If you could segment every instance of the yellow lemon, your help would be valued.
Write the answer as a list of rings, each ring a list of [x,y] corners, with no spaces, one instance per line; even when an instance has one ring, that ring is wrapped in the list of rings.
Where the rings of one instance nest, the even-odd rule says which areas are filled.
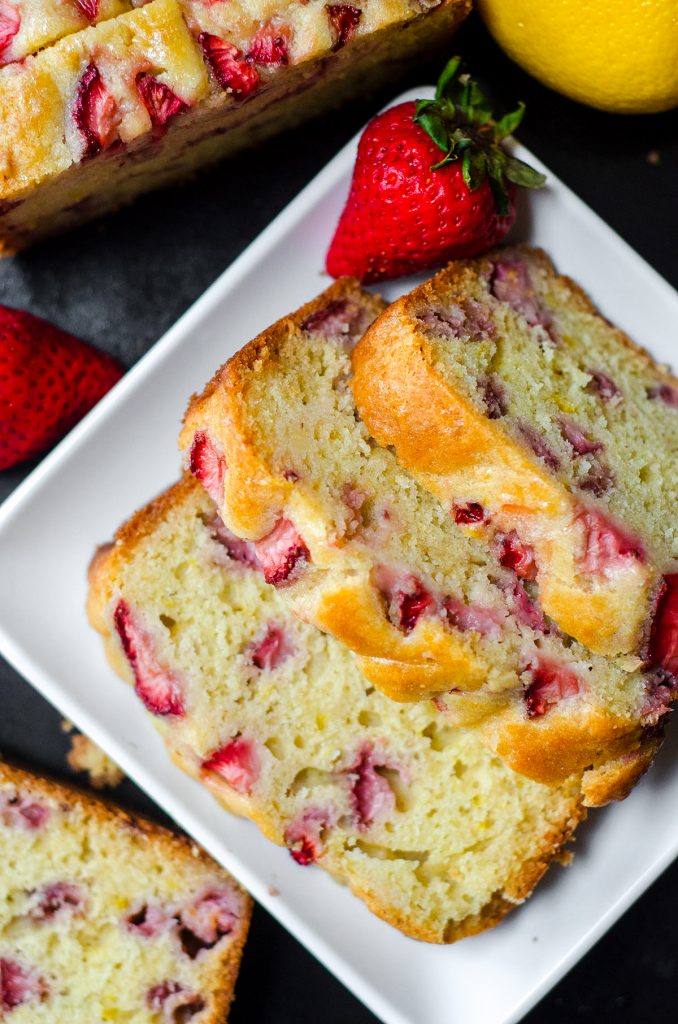
[[[477,7],[491,33],[510,57],[546,85],[574,99],[604,110],[622,113],[646,113],[666,110],[678,105],[678,0],[477,0]]]

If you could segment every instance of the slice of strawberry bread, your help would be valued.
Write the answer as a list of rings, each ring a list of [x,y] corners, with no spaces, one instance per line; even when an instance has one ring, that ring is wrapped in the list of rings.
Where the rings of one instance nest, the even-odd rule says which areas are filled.
[[[3,864],[0,881],[0,1018],[10,1024],[133,1021],[137,1024],[225,1024],[249,923],[251,900],[230,877],[189,840],[75,790],[0,763],[0,849]]]
[[[103,634],[108,655],[116,671],[135,685],[137,694],[151,712],[173,758],[190,774],[201,779],[227,808],[254,820],[269,839],[286,846],[299,866],[316,862],[344,882],[377,914],[412,937],[433,942],[449,942],[492,926],[527,896],[584,814],[575,781],[550,789],[511,772],[472,732],[452,729],[430,704],[400,705],[386,699],[363,679],[350,652],[335,640],[291,616],[280,593],[266,584],[246,551],[224,527],[209,496],[189,476],[122,526],[114,545],[102,549],[91,564],[89,610],[92,624]]]
[[[678,666],[678,573],[678,532],[674,512],[678,496],[678,381],[602,317],[575,283],[558,275],[545,253],[525,246],[500,250],[483,259],[457,262],[391,306],[363,340],[354,354],[354,396],[365,422],[378,442],[395,447],[399,459],[442,504],[448,514],[464,527],[466,508],[475,508],[474,532],[501,563],[533,581],[542,610],[566,633],[601,655],[629,655],[629,665],[651,664],[673,674]]]
[[[475,537],[476,504],[459,506],[469,526],[462,531],[444,507],[401,468],[392,452],[377,445],[360,419],[351,392],[351,346],[383,307],[377,300],[346,279],[332,286],[321,297],[267,330],[230,360],[190,405],[181,438],[187,466],[212,495],[243,559],[259,565],[267,582],[279,588],[287,605],[297,616],[336,636],[357,654],[364,676],[397,701],[437,697],[454,725],[481,726],[491,745],[516,769],[551,785],[623,755],[625,773],[645,759],[646,741],[666,708],[672,690],[661,670],[646,676],[589,652],[561,633],[539,608],[526,564],[500,564],[483,540]],[[587,794],[592,803],[623,792],[613,791]]]
[[[174,180],[245,145],[253,143],[378,82],[430,47],[432,36],[442,46],[468,11],[470,0],[356,0],[355,5],[332,4],[314,0],[296,0],[274,4],[260,0],[231,0],[227,3],[206,3],[202,0],[155,0],[106,20],[107,6],[68,0],[49,0],[45,7],[50,21],[63,17],[61,38],[33,55],[0,69],[0,243],[6,252],[113,208],[142,192]],[[73,6],[95,10],[105,19],[82,31],[71,32]]]

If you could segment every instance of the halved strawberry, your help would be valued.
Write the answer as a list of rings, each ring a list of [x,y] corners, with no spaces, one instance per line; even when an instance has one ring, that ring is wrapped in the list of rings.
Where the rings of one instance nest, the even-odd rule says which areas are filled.
[[[23,965],[15,959],[7,957],[0,957],[0,1010],[7,1011],[31,1002],[40,1002],[48,995],[48,986],[45,980],[33,969]]]
[[[0,58],[9,44],[19,31],[21,24],[21,16],[16,6],[8,0],[0,0]]]
[[[271,532],[255,544],[256,554],[263,572],[266,582],[275,585],[280,585],[292,581],[292,579],[310,558],[310,552],[291,520],[281,518]]]
[[[221,87],[238,99],[245,99],[258,88],[260,81],[259,76],[252,63],[243,58],[242,52],[235,46],[215,35],[204,32],[199,35],[198,40],[208,63]]]
[[[561,663],[541,657],[531,671],[532,681],[523,693],[523,697],[529,718],[540,717],[556,705],[562,700],[576,695],[583,691],[584,685],[580,677],[572,670]]]
[[[669,574],[664,577],[651,631],[649,657],[650,663],[659,665],[674,676],[678,676],[678,574]]]
[[[119,114],[116,101],[103,82],[99,71],[94,63],[89,63],[79,81],[73,106],[73,119],[84,141],[83,159],[92,157],[110,146],[118,137]]]
[[[136,79],[137,90],[148,112],[154,126],[164,127],[172,117],[188,109],[188,104],[179,97],[166,85],[150,74],[141,72]]]
[[[75,4],[87,19],[92,22],[96,19],[98,12],[99,0],[74,0]]]
[[[113,617],[114,624],[125,654],[132,668],[136,681],[135,691],[149,711],[160,716],[183,716],[185,712],[181,683],[175,673],[158,662],[152,637],[134,618],[124,599],[117,602]]]
[[[260,767],[260,762],[255,745],[252,741],[238,735],[232,740],[212,752],[202,763],[203,770],[218,773],[230,785],[239,792],[245,794],[249,793],[258,778]]]
[[[273,670],[279,667],[294,651],[294,647],[288,635],[282,627],[275,623],[270,623],[264,635],[252,644],[250,650],[250,658],[255,667],[261,670]]]
[[[188,467],[191,473],[200,481],[211,498],[218,506],[223,499],[223,485],[226,468],[226,462],[224,456],[217,448],[215,443],[209,436],[207,431],[201,430],[194,435],[188,458]]]
[[[270,65],[282,65],[288,63],[288,54],[290,39],[290,29],[286,26],[267,21],[259,30],[253,39],[247,55],[248,59],[257,64]]]
[[[326,4],[325,8],[330,24],[333,41],[332,49],[336,51],[345,45],[352,37],[362,17],[362,10],[349,5],[337,4]]]

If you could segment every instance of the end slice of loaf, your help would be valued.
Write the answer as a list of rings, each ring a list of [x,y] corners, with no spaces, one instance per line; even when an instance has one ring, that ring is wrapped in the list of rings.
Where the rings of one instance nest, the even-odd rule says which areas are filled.
[[[302,867],[314,862],[348,885],[377,914],[410,936],[432,942],[449,942],[490,927],[527,896],[584,814],[576,782],[550,789],[511,772],[472,732],[452,729],[430,704],[400,705],[388,700],[364,680],[347,648],[291,615],[282,597],[242,555],[204,490],[189,476],[122,526],[113,545],[101,550],[91,567],[89,613],[117,673],[134,684],[177,763],[205,784],[227,808],[254,820],[268,838],[286,847]]]
[[[393,304],[362,340],[354,355],[354,394],[363,418],[379,443],[394,446],[401,461],[458,522],[468,506],[477,510],[476,534],[504,565],[527,561],[544,613],[591,650],[607,656],[629,655],[629,664],[645,661],[673,673],[678,666],[678,635],[672,625],[678,598],[678,531],[674,511],[678,497],[678,382],[598,313],[577,284],[557,274],[546,253],[526,247],[501,249],[483,259],[454,262],[434,278]]]
[[[76,0],[48,0],[45,13],[50,24],[63,15],[62,38],[36,53],[0,69],[0,241],[6,253],[113,208],[143,192],[175,180],[242,147],[288,127],[395,73],[430,45],[432,36],[442,46],[469,10],[469,0],[441,0],[431,5],[425,0],[358,0],[351,5],[325,3],[320,0],[294,0],[278,5],[260,0],[231,0],[227,3],[206,3],[202,0],[155,0],[77,32],[70,32],[70,6]]]
[[[575,644],[543,616],[530,585],[497,561],[482,540],[458,528],[448,511],[401,467],[392,452],[377,445],[360,419],[351,392],[351,344],[383,307],[351,281],[341,281],[304,308],[265,331],[228,362],[189,408],[181,440],[188,466],[216,500],[225,524],[241,542],[240,557],[257,563],[297,616],[331,633],[357,653],[364,676],[396,700],[416,700],[434,696],[455,725],[478,726],[512,767],[551,785],[625,755],[644,765],[648,735],[666,709],[662,679],[629,671]]]
[[[0,880],[0,1017],[12,1024],[51,1024],[75,1021],[133,1021],[137,1024],[164,1024],[190,1020],[192,1024],[226,1024],[251,911],[251,900],[232,878],[189,840],[74,789],[2,763],[0,767],[0,850],[3,865]]]

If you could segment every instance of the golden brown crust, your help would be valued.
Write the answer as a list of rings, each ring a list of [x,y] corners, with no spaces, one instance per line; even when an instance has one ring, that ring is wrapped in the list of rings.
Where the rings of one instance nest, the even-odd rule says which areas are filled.
[[[638,564],[633,586],[610,579],[598,581],[595,586],[578,578],[577,565],[579,503],[535,457],[528,447],[509,436],[500,420],[490,420],[439,370],[431,342],[418,326],[417,314],[421,309],[440,302],[441,293],[452,302],[464,301],[476,279],[490,273],[494,252],[481,259],[455,261],[437,275],[391,305],[362,338],[353,353],[353,391],[359,413],[379,444],[395,447],[399,459],[429,491],[450,507],[458,495],[469,495],[493,511],[493,516],[521,525],[521,535],[529,536],[540,566],[540,600],[545,612],[565,631],[593,651],[607,656],[636,651],[642,642],[656,573]],[[562,276],[557,281],[573,290],[573,300],[583,312],[600,315],[581,289]],[[538,262],[545,273],[555,276],[555,269],[545,252],[514,246]],[[642,351],[617,330],[617,338],[636,352]]]
[[[209,855],[189,837],[162,827],[142,816],[128,812],[107,799],[86,793],[75,786],[36,774],[1,760],[0,765],[0,783],[8,783],[33,795],[55,800],[69,808],[75,807],[94,816],[98,821],[117,824],[122,828],[142,833],[171,861],[188,860],[193,864],[197,860],[206,867],[218,867]],[[217,985],[212,990],[215,997],[214,1010],[206,1020],[206,1024],[226,1024],[252,912],[252,899],[229,875],[229,883],[242,894],[242,916],[238,934],[222,953]]]

